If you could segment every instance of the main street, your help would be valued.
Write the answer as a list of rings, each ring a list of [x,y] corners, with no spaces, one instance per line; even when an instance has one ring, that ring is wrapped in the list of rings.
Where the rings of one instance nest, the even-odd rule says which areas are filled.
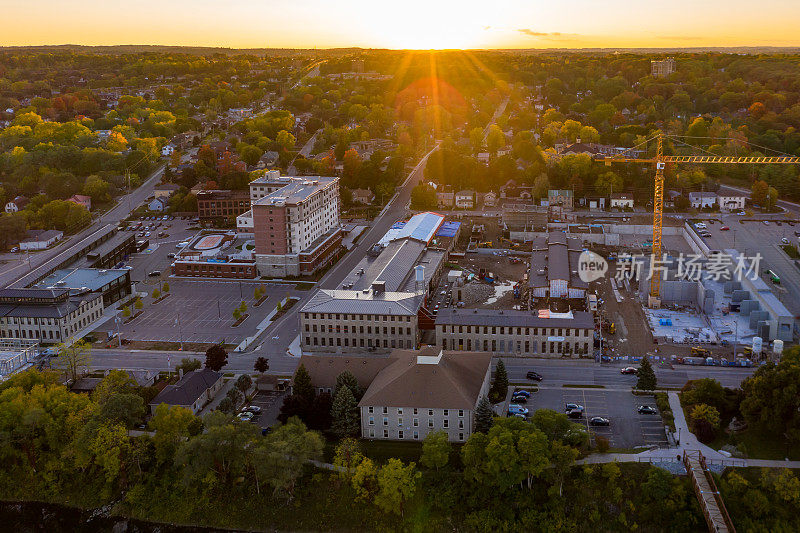
[[[3,259],[12,259],[9,263],[3,266],[0,276],[0,287],[6,287],[14,283],[30,272],[60,255],[67,253],[70,247],[108,225],[116,225],[128,216],[130,212],[152,195],[156,184],[160,181],[165,167],[161,164],[145,181],[142,185],[129,193],[118,198],[114,206],[94,219],[88,227],[69,237],[56,246],[54,248],[26,256],[22,254],[3,254]]]

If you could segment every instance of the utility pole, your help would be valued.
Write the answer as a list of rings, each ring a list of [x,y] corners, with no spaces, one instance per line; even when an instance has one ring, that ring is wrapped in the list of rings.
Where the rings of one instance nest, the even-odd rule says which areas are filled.
[[[176,322],[179,330],[180,350],[180,351],[184,351],[184,345],[182,336],[182,332],[180,318],[180,313],[178,312],[175,314],[177,315]]]
[[[118,347],[121,348],[122,346],[121,340],[120,325],[119,309],[115,309],[115,322],[117,327]]]

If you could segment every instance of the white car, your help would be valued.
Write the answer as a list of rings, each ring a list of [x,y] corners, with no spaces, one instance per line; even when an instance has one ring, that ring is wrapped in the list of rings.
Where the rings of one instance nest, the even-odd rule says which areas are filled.
[[[787,245],[789,244],[789,240],[785,237],[784,236],[781,240],[781,243],[785,245]]]
[[[763,223],[765,225],[770,225],[770,222],[768,220],[764,220]]]
[[[248,412],[242,412],[237,415],[237,418],[241,420],[241,421],[248,422],[252,420],[255,416],[255,414],[251,412],[247,411]]]
[[[701,229],[706,229],[706,224],[704,223],[696,223],[695,226],[696,228]]]

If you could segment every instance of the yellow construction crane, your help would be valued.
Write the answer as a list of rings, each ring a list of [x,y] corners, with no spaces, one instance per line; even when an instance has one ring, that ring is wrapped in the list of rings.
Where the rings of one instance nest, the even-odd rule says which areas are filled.
[[[663,205],[664,171],[666,163],[715,164],[800,164],[800,157],[794,156],[776,156],[772,157],[758,156],[744,156],[686,155],[664,155],[663,148],[664,134],[659,134],[655,137],[656,143],[656,156],[651,158],[627,157],[623,154],[611,156],[601,156],[594,159],[604,162],[606,166],[610,166],[614,163],[642,163],[655,165],[655,178],[653,208],[653,237],[652,250],[653,258],[661,258],[662,252],[662,227]],[[651,303],[657,305],[660,294],[660,279],[657,275],[651,279],[650,291]]]

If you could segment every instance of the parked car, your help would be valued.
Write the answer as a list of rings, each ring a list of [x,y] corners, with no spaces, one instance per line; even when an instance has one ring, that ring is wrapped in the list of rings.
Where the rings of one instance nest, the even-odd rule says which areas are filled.
[[[633,375],[637,374],[638,370],[634,367],[626,367],[622,369],[621,369],[620,373],[623,374],[633,374]]]
[[[523,389],[515,389],[512,394],[512,396],[524,396],[529,398],[532,394],[528,391]]]
[[[161,271],[157,270],[155,270],[148,273],[148,276],[152,277],[156,277],[161,276]]]
[[[167,256],[168,258],[172,259],[176,258],[176,254],[174,253],[168,253]]]
[[[768,220],[764,220],[763,223],[763,224],[768,226],[769,224],[770,226],[770,222]]]
[[[657,409],[651,406],[646,405],[642,405],[638,407],[638,413],[641,414],[657,414]]]
[[[252,421],[252,419],[256,416],[251,412],[242,412],[237,415],[237,417],[241,420],[247,422]]]
[[[565,406],[565,410],[566,412],[573,411],[577,410],[582,412],[585,408],[583,406],[575,403],[566,403]]]
[[[543,377],[541,375],[534,371],[528,371],[526,375],[527,379],[538,381],[542,381]]]
[[[512,396],[511,401],[515,403],[522,404],[523,404],[527,403],[528,399],[528,397],[520,395],[515,395],[517,396]]]
[[[583,411],[579,409],[574,409],[566,412],[566,414],[568,418],[575,419],[582,418],[583,414]]]
[[[720,231],[726,231],[730,230],[730,227],[728,226],[722,226],[720,229]]]
[[[785,245],[787,245],[789,244],[789,240],[785,237],[781,238],[781,243]]]
[[[593,417],[589,420],[589,424],[593,426],[609,426],[611,421],[607,418],[601,417],[597,416],[599,417]]]
[[[706,228],[706,224],[701,222],[695,224],[695,227],[699,229],[704,229]]]
[[[243,413],[248,412],[253,414],[257,414],[261,413],[261,408],[258,406],[254,405],[250,405],[242,408],[241,411]]]
[[[775,225],[778,226],[782,226],[782,225],[781,221],[775,221]]]
[[[508,412],[512,414],[518,414],[527,415],[529,411],[528,409],[520,405],[516,404],[510,404],[508,408]]]

